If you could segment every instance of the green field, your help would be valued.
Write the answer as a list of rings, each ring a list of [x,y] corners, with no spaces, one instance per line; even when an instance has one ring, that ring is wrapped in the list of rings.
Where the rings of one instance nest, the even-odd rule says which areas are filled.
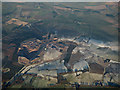
[[[97,10],[91,9],[86,9],[85,6],[95,6],[106,5],[106,3],[3,3],[3,23],[9,20],[12,18],[17,18],[23,21],[25,21],[31,23],[37,22],[39,20],[43,20],[43,23],[41,27],[41,25],[37,25],[34,27],[38,27],[40,32],[43,30],[46,30],[46,32],[50,32],[53,31],[58,30],[58,32],[65,34],[62,32],[66,31],[65,32],[73,31],[69,33],[71,33],[75,32],[78,33],[86,33],[93,38],[96,39],[102,40],[109,41],[117,40],[117,26],[112,26],[116,24],[117,24],[117,6],[113,5],[108,5],[108,7],[104,9]],[[17,27],[13,25],[5,25],[5,32],[10,33],[10,28],[12,33],[14,31],[12,27]],[[65,8],[69,8],[72,10],[57,9],[53,7],[55,6]],[[112,23],[105,20],[108,19],[109,19],[113,21],[115,23]],[[113,17],[106,16],[106,14],[109,14],[113,16]],[[78,22],[83,23],[85,24],[78,24]],[[4,23],[3,24],[3,29],[4,27]],[[77,11],[74,10],[77,9]],[[7,29],[8,27],[9,29]],[[6,10],[7,9],[9,10]]]

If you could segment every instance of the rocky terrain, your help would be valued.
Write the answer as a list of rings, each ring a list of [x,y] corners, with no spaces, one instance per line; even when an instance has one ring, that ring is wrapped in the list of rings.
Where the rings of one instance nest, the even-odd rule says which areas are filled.
[[[90,43],[90,41],[91,40],[78,38],[76,41],[75,38],[58,38],[53,34],[48,34],[44,36],[43,35],[43,40],[34,39],[30,39],[21,43],[21,46],[19,47],[18,54],[18,62],[21,64],[25,65],[6,85],[6,86],[10,86],[11,88],[20,87],[34,87],[38,88],[43,87],[41,88],[49,87],[53,87],[59,85],[61,85],[58,87],[60,87],[65,84],[69,87],[76,87],[76,85],[83,87],[84,85],[88,87],[90,86],[94,86],[101,87],[99,86],[106,87],[119,87],[120,82],[119,82],[118,78],[120,74],[119,73],[119,68],[120,62],[114,61],[116,62],[111,62],[112,60],[111,58],[107,58],[104,56],[95,54],[93,53],[96,53],[91,50],[90,46],[95,43]],[[30,55],[32,53],[35,52],[32,56],[31,58]],[[93,47],[95,48],[93,49],[97,48],[99,47]],[[29,85],[27,86],[24,85]]]
[[[94,2],[90,3],[88,2],[82,3],[74,2],[76,3],[58,2],[60,3],[54,2],[21,2],[11,3],[7,2],[3,2],[2,5],[2,69],[2,83],[3,87],[14,88],[33,88],[48,87],[52,88],[59,87],[100,87],[118,87],[120,84],[118,80],[119,72],[119,60],[118,56],[119,52],[118,40],[119,35],[118,34],[118,17],[119,13],[117,9],[119,8],[116,2],[105,2],[107,3],[101,2]]]

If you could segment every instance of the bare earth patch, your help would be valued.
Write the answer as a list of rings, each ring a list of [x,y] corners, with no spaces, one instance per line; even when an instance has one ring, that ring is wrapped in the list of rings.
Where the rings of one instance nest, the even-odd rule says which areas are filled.
[[[72,10],[69,8],[64,8],[62,7],[54,6],[55,9],[67,10]]]
[[[27,22],[22,21],[18,19],[12,18],[12,19],[6,22],[6,24],[15,24],[19,26],[22,25],[24,26],[28,24]]]
[[[86,6],[83,8],[88,9],[97,10],[106,9],[106,6],[104,5],[101,5],[97,6]]]
[[[113,19],[106,19],[107,22],[115,24],[113,23],[115,23]]]

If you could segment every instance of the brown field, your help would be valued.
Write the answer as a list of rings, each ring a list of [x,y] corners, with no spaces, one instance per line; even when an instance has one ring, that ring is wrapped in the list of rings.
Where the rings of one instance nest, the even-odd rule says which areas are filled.
[[[54,6],[55,9],[67,10],[72,10],[69,8],[64,8],[62,7]]]
[[[107,2],[104,4],[109,5],[117,5],[117,2]]]
[[[29,61],[30,62],[27,58],[23,57],[18,57],[18,63],[21,64],[25,65],[29,65]]]
[[[83,8],[88,9],[97,10],[106,9],[106,6],[104,5],[101,5],[97,6],[86,6]]]
[[[24,26],[28,24],[27,22],[22,21],[18,19],[12,18],[12,19],[6,22],[6,24],[15,24],[19,26],[22,25]]]
[[[112,19],[105,19],[107,22],[115,24],[114,23],[116,22]]]
[[[16,7],[23,7],[21,5],[17,5]]]

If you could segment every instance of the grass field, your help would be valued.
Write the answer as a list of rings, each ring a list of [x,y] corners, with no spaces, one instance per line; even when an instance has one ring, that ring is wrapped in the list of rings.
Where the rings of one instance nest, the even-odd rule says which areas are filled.
[[[46,27],[42,28],[47,30],[45,31],[49,31],[49,29],[60,30],[68,30],[68,34],[70,29],[71,30],[74,32],[85,33],[87,33],[95,39],[105,40],[114,41],[112,40],[117,40],[117,27],[112,26],[112,25],[117,24],[117,20],[114,19],[118,17],[114,15],[116,14],[117,16],[117,10],[116,12],[117,7],[113,3],[112,6],[111,6],[107,3],[21,3],[3,3],[3,15],[8,15],[10,19],[11,18],[13,17],[15,18],[17,17],[19,19],[25,21],[29,23],[34,22],[38,20],[42,20],[44,21],[44,25],[42,25]],[[89,9],[86,9],[87,6],[91,7],[94,6],[98,7],[98,10],[94,10],[94,7]],[[109,17],[105,15],[107,14],[111,14],[115,17]],[[7,21],[6,17],[3,17],[3,22],[5,22]],[[108,19],[113,20],[111,21],[115,23],[111,23],[108,21],[105,20]],[[86,24],[79,24],[74,22],[81,22]],[[54,6],[60,7],[61,9],[54,8]],[[106,7],[104,6],[109,5],[105,8],[101,8],[102,6]],[[10,7],[10,10],[8,5],[12,6],[13,7]],[[78,12],[76,12],[73,10],[78,10]],[[29,17],[29,18],[26,17],[30,16]],[[6,11],[7,8],[8,10]],[[30,6],[32,7],[29,7]],[[41,29],[40,30],[41,32]]]

